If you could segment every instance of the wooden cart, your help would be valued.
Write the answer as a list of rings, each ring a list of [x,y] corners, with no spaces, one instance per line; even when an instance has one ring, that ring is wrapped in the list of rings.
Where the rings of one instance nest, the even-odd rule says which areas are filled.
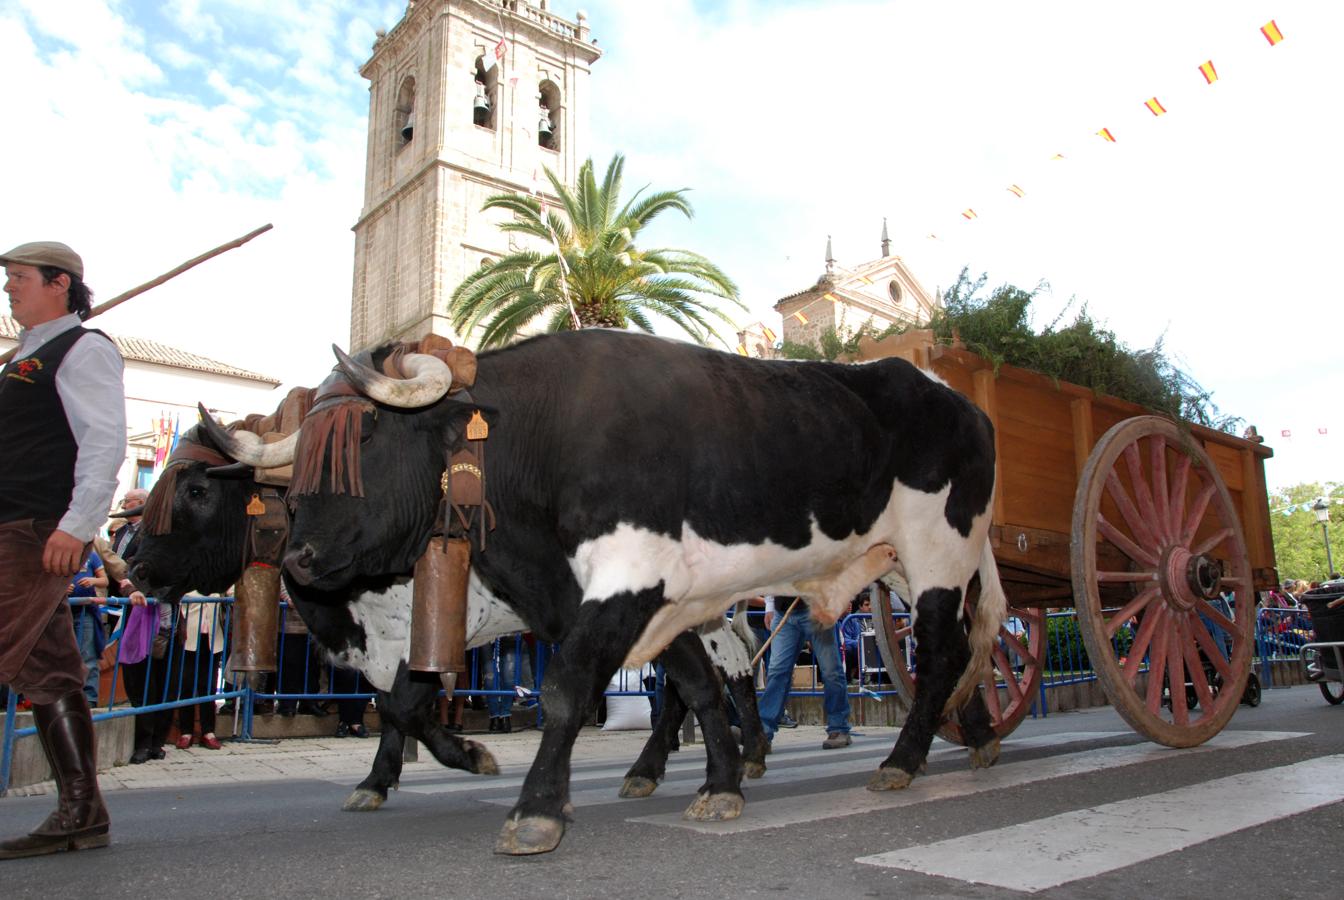
[[[854,361],[898,356],[932,372],[972,399],[994,423],[997,463],[990,538],[1010,606],[1009,614],[1025,625],[1025,646],[1010,658],[1007,648],[1020,639],[1004,626],[993,672],[986,675],[984,696],[1000,737],[1014,730],[1036,699],[1046,658],[1046,610],[1073,606],[1092,667],[1112,704],[1137,732],[1171,747],[1195,746],[1217,734],[1232,716],[1244,691],[1252,655],[1257,592],[1277,586],[1264,471],[1269,447],[1207,428],[1151,415],[1141,406],[1006,364],[996,372],[987,360],[966,350],[936,344],[930,331],[913,331],[878,342],[865,338]],[[874,616],[883,657],[908,698],[914,693],[904,651],[911,630],[893,621],[890,593],[883,590]],[[958,725],[948,722],[939,734],[961,743]]]

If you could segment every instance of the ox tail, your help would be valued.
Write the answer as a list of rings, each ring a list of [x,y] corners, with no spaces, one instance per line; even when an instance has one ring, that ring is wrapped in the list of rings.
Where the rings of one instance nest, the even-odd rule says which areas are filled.
[[[758,649],[759,642],[755,633],[750,626],[748,618],[748,601],[744,599],[736,604],[732,618],[732,630],[743,644],[749,659],[754,657]]]
[[[951,715],[965,704],[991,664],[993,650],[998,638],[999,629],[1007,614],[1007,600],[1000,580],[996,562],[988,538],[983,545],[979,567],[981,590],[968,637],[971,650],[970,660],[944,708],[944,715]]]

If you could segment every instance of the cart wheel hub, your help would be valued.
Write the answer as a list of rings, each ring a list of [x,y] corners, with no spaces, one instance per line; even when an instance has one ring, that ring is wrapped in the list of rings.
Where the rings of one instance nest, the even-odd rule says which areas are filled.
[[[1163,561],[1161,579],[1163,596],[1171,607],[1180,610],[1189,610],[1194,608],[1200,599],[1211,600],[1219,595],[1223,572],[1221,563],[1206,556],[1193,554],[1186,548],[1177,546],[1169,548]]]

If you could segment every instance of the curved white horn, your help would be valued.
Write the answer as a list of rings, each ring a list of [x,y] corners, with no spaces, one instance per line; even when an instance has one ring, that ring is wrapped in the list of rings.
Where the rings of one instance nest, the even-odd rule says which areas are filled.
[[[231,432],[222,427],[202,406],[199,406],[203,427],[222,452],[233,459],[258,468],[275,468],[291,464],[294,460],[299,431],[294,432],[277,443],[265,443],[259,435],[250,432],[237,430]]]
[[[333,345],[333,349],[341,369],[361,393],[372,399],[390,406],[405,408],[415,408],[427,406],[436,402],[447,394],[452,384],[453,375],[449,366],[437,357],[425,354],[408,354],[401,360],[401,367],[410,376],[406,379],[390,378],[355,360]]]

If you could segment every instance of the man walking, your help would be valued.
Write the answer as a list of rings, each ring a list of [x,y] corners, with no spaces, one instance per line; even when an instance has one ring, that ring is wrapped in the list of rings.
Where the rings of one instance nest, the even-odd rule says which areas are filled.
[[[768,739],[772,742],[781,721],[784,704],[790,689],[795,664],[804,643],[809,643],[823,683],[823,708],[826,719],[827,737],[822,744],[822,749],[836,749],[849,746],[852,742],[849,723],[850,709],[847,686],[840,658],[836,626],[824,629],[814,627],[805,603],[799,602],[777,633],[772,644],[765,687],[758,704],[759,714]],[[771,628],[775,617],[786,613],[794,597],[766,597],[766,626]]]
[[[122,359],[109,338],[80,324],[91,312],[91,293],[83,282],[83,260],[69,247],[54,241],[24,244],[0,256],[11,313],[22,329],[14,357],[0,372],[0,546],[0,678],[32,701],[37,734],[58,786],[57,809],[29,835],[0,842],[0,860],[108,845],[109,817],[97,784],[96,740],[88,702],[83,692],[85,668],[76,639],[65,587],[84,561],[94,534],[106,518],[125,453],[126,433]]]

